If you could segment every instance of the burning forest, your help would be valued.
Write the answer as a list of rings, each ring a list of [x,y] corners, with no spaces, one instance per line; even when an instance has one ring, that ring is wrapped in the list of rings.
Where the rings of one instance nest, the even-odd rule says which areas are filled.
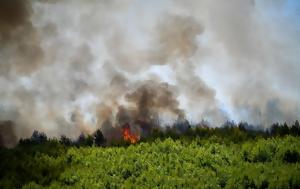
[[[0,0],[0,188],[222,188],[299,188],[299,154],[300,84],[300,42],[300,2],[295,0],[184,0],[108,0]]]
[[[0,122],[12,122],[12,129],[2,128],[10,136],[2,139],[11,146],[21,138],[30,137],[33,130],[39,130],[54,138],[63,135],[74,138],[81,133],[90,134],[99,129],[111,140],[122,138],[122,126],[127,123],[147,134],[152,126],[172,124],[178,120],[188,120],[194,123],[206,120],[214,126],[221,126],[226,120],[245,121],[266,130],[272,123],[283,122],[291,124],[299,118],[300,113],[298,52],[297,11],[291,7],[291,13],[284,17],[285,3],[262,3],[254,0],[222,2],[204,0],[181,2],[175,0],[157,1],[148,4],[133,0],[117,1],[96,1],[86,2],[79,0],[70,1],[16,0],[2,0],[0,6]],[[268,20],[276,19],[265,13],[264,8],[270,12],[276,12],[281,19],[279,23]]]
[[[124,141],[128,141],[132,144],[134,144],[138,142],[140,138],[140,134],[136,133],[133,132],[129,124],[124,124],[126,125],[122,126],[122,132]]]

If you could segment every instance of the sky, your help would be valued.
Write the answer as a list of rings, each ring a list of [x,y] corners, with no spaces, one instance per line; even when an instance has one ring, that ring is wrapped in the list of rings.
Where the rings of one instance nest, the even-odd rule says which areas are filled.
[[[2,0],[0,4],[0,118],[2,125],[9,120],[14,124],[14,134],[18,138],[30,135],[34,129],[45,131],[51,136],[67,135],[76,137],[81,132],[90,133],[99,128],[105,130],[107,123],[111,128],[121,124],[127,120],[147,120],[158,119],[167,124],[179,119],[187,119],[193,123],[206,119],[214,126],[219,126],[227,120],[244,121],[266,128],[275,122],[293,122],[300,117],[300,34],[300,2],[296,0],[184,0],[122,0],[100,1],[66,0]]]

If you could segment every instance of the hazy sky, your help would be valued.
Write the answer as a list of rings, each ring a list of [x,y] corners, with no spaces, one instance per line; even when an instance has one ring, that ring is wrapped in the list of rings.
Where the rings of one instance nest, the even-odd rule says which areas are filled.
[[[273,122],[292,122],[300,118],[300,2],[296,0],[167,0],[92,0],[88,1],[80,0],[27,0],[2,0],[0,6],[0,120],[12,120],[17,127],[16,136],[29,135],[33,129],[43,130],[52,135],[66,134],[74,136],[81,132],[90,132],[99,127],[109,118],[114,125],[116,116],[123,106],[127,112],[140,112],[141,95],[146,91],[152,95],[145,111],[152,116],[157,112],[159,118],[167,122],[178,119],[179,114],[194,122],[205,119],[218,126],[226,120],[245,121],[255,124],[262,124],[266,127]],[[145,116],[138,113],[130,113],[130,117],[134,116]]]

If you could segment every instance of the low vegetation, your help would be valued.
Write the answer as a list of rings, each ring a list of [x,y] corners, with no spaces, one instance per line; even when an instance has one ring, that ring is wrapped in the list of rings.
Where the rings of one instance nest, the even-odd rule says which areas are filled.
[[[0,149],[0,188],[300,188],[300,136],[291,132],[293,127],[289,126],[287,131],[284,125],[272,128],[268,131],[249,130],[239,125],[232,127],[224,127],[216,129],[205,127],[196,128],[192,127],[179,134],[177,129],[171,128],[164,131],[154,130],[150,136],[133,145],[125,142],[116,144],[112,146],[107,146],[101,132],[97,131],[94,135],[86,136],[81,135],[77,141],[73,141],[64,136],[60,140],[48,139],[46,135],[36,131],[30,139],[24,139],[20,141],[19,145],[12,149]]]

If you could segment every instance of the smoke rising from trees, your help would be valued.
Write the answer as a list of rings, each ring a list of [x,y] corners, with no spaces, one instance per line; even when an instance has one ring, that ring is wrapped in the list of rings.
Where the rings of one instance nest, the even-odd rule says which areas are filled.
[[[82,133],[90,133],[101,127],[104,134],[119,132],[117,127],[131,121],[176,120],[180,118],[195,121],[206,119],[215,125],[219,125],[227,120],[242,120],[267,127],[274,122],[293,122],[300,117],[299,63],[299,25],[293,23],[293,15],[284,13],[284,3],[278,1],[261,3],[253,0],[240,1],[194,0],[181,1],[173,0],[144,2],[136,0],[115,1],[95,0],[90,1],[74,0],[49,1],[17,0],[2,0],[0,6],[0,131],[13,140],[22,137],[27,137],[36,129],[46,132],[50,136],[58,136],[64,134],[70,137],[75,137]],[[277,15],[277,22],[270,21],[268,17],[275,11]],[[268,15],[260,9],[270,11]]]

